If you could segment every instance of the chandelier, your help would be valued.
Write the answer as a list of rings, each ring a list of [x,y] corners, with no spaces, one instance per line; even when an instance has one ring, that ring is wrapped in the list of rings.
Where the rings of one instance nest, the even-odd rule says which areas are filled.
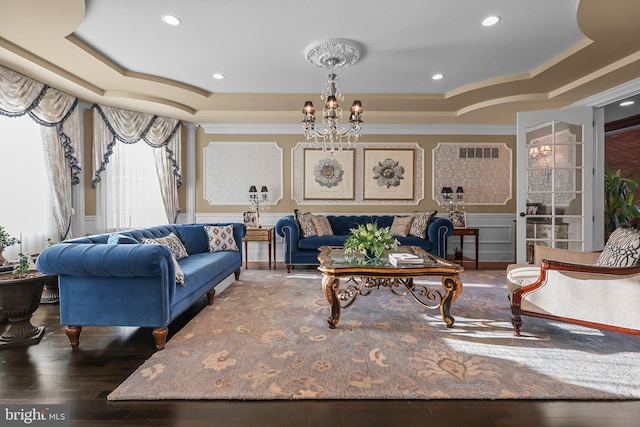
[[[360,54],[356,46],[350,41],[338,39],[324,41],[316,42],[308,46],[305,52],[306,59],[314,65],[332,70],[331,71],[320,98],[324,103],[322,124],[316,127],[315,114],[315,109],[311,101],[306,101],[303,108],[303,129],[307,141],[314,141],[318,148],[322,147],[323,151],[329,150],[333,153],[336,149],[340,151],[344,148],[351,148],[351,144],[357,142],[361,132],[362,114],[362,102],[356,99],[351,107],[349,121],[351,126],[339,126],[342,119],[342,110],[337,101],[343,101],[344,97],[338,83],[338,78],[334,71],[335,68],[349,66],[357,62]],[[342,142],[346,139],[346,147]]]

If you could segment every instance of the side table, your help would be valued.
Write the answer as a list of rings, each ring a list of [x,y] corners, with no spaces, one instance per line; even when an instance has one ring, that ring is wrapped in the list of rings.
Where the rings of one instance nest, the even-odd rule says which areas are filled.
[[[475,269],[478,270],[479,256],[478,258],[479,244],[479,228],[455,228],[451,236],[460,236],[460,248],[463,252],[464,240],[463,242],[464,236],[475,236]]]
[[[243,237],[245,257],[245,269],[247,269],[248,249],[248,242],[268,242],[268,249],[269,269],[271,269],[272,259],[272,251],[273,255],[274,271],[275,269],[276,256],[275,227],[248,228],[246,230],[246,235]]]

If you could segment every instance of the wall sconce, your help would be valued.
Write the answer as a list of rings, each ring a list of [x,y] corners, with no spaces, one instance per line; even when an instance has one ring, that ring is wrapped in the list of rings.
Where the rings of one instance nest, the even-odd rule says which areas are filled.
[[[259,194],[255,185],[251,185],[249,191],[249,202],[252,208],[256,213],[256,217],[257,227],[260,227],[259,212],[260,206],[267,203],[269,199],[267,186],[262,186]]]

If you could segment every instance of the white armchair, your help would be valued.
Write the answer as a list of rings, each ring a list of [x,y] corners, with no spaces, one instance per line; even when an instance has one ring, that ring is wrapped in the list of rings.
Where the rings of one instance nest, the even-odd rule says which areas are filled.
[[[619,246],[615,248],[619,263],[622,254],[626,263],[630,262],[629,254],[636,256],[631,267],[618,267],[595,265],[602,262],[601,252],[579,252],[540,246],[535,247],[534,264],[512,264],[507,269],[507,282],[515,337],[520,335],[523,315],[564,321],[595,328],[640,335],[640,267],[637,263],[640,240],[631,247],[621,251]],[[604,252],[610,249],[611,238]]]

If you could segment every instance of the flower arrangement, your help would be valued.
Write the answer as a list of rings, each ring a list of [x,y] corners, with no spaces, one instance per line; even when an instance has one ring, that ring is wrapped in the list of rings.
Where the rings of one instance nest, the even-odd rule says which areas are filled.
[[[345,241],[344,246],[346,250],[353,252],[359,252],[367,257],[376,258],[381,256],[385,250],[395,250],[400,244],[397,239],[392,236],[390,227],[379,228],[376,223],[367,223],[369,224],[357,226],[358,228],[351,229],[349,237]]]

